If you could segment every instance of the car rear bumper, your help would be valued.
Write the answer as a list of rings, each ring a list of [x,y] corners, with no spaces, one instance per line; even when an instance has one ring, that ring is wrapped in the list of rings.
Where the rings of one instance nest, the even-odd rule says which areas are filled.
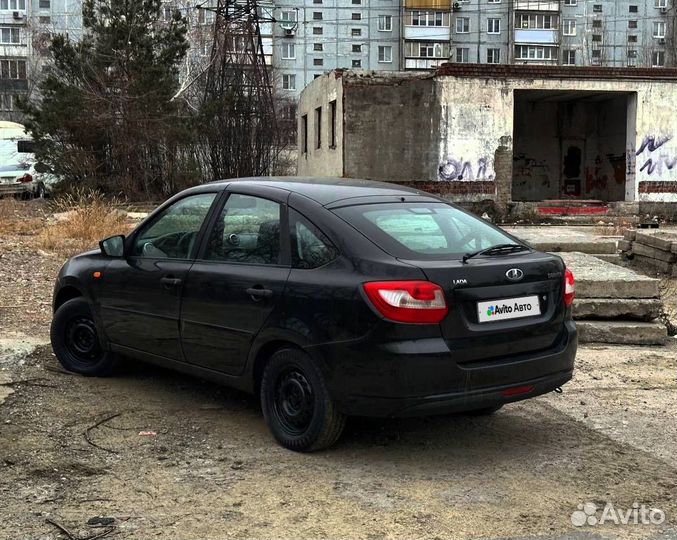
[[[572,378],[577,345],[577,331],[573,321],[567,321],[560,337],[552,347],[546,350],[467,364],[456,364],[453,353],[441,338],[439,346],[444,343],[445,352],[441,353],[429,339],[420,344],[411,341],[399,347],[388,344],[386,354],[382,346],[363,348],[359,346],[341,350],[333,347],[322,352],[322,365],[330,392],[340,410],[349,415],[379,417],[402,416],[418,416],[468,411],[523,400],[550,392],[564,384]]]
[[[4,184],[0,183],[0,196],[7,195],[11,195],[27,193],[32,193],[34,189],[33,183],[20,183]]]

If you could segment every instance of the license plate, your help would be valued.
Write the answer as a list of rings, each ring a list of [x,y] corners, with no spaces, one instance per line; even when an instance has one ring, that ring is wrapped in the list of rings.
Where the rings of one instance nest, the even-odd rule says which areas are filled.
[[[480,323],[490,322],[514,319],[536,316],[541,314],[540,305],[538,296],[530,296],[526,297],[504,299],[482,302],[478,302],[478,319]]]

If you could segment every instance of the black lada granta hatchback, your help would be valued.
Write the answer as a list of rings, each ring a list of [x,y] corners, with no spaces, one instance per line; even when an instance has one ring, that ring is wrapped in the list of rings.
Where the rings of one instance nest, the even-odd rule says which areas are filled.
[[[111,375],[120,356],[166,366],[259,395],[265,419],[277,441],[291,450],[310,451],[329,447],[340,437],[347,416],[412,416],[466,411],[489,414],[509,403],[552,391],[571,379],[578,338],[571,314],[575,279],[559,257],[534,250],[502,230],[435,196],[390,184],[345,179],[265,177],[205,184],[182,192],[158,208],[127,237],[118,236],[101,241],[100,249],[73,257],[61,268],[54,294],[51,339],[55,354],[66,369],[88,376]]]

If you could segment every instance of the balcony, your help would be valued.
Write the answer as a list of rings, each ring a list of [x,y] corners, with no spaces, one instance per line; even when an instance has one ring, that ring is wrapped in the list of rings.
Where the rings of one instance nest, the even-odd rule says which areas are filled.
[[[449,26],[404,26],[404,39],[435,41],[449,40],[451,36]]]
[[[559,31],[550,29],[515,29],[515,44],[539,44],[554,45],[559,43]]]
[[[449,61],[449,58],[405,58],[405,69],[418,70],[424,70],[435,69],[441,65],[441,64]]]
[[[515,0],[514,7],[515,11],[536,11],[559,12],[560,8],[560,2],[557,0]]]
[[[434,10],[439,11],[451,11],[451,2],[448,0],[405,0],[404,7],[407,9]]]

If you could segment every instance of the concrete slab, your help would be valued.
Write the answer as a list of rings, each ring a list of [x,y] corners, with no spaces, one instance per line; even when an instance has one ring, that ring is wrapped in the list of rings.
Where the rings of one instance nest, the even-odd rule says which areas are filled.
[[[573,272],[576,280],[576,298],[659,298],[659,280],[645,276],[634,271],[602,260],[591,255],[580,253],[558,253]]]
[[[631,251],[636,254],[668,263],[674,263],[677,259],[677,255],[673,254],[669,249],[665,250],[648,245],[643,244],[638,240],[634,242],[633,241]]]
[[[666,327],[660,323],[619,321],[577,321],[580,343],[598,343],[640,345],[664,345],[668,339]]]
[[[653,230],[648,229],[646,230],[637,230],[635,237],[635,241],[641,244],[654,247],[660,250],[670,251],[674,243],[677,242],[677,233],[670,230],[659,229]]]
[[[553,252],[579,252],[593,254],[612,254],[617,252],[617,241],[623,237],[619,235],[609,235],[601,234],[595,227],[573,226],[516,226],[504,227],[507,231],[539,250]]]
[[[651,321],[655,319],[660,315],[662,304],[661,299],[639,299],[577,298],[573,307],[573,315],[576,320],[587,319],[624,319],[646,321]]]

